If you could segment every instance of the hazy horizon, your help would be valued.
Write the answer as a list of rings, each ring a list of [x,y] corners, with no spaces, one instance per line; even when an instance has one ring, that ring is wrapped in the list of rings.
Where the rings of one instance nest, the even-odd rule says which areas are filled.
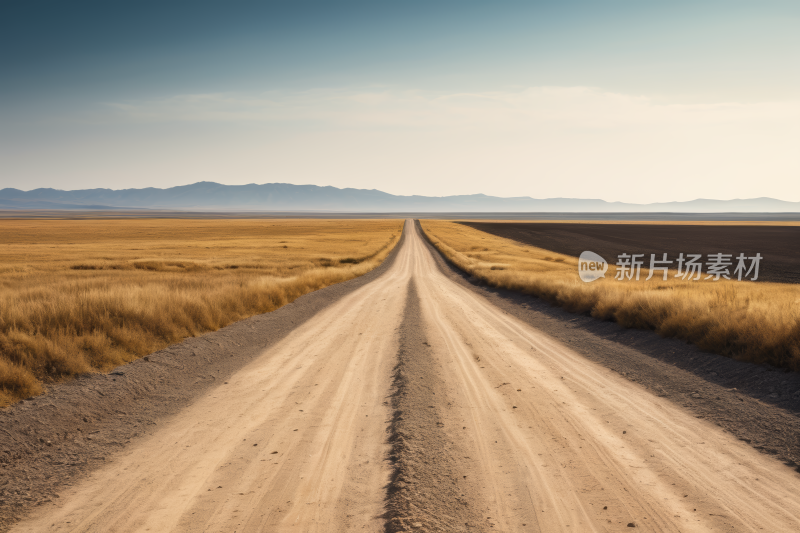
[[[653,204],[679,202],[684,203],[698,201],[719,201],[724,202],[742,200],[775,200],[786,202],[786,200],[764,196],[760,197],[723,199],[717,198],[703,198],[699,197],[686,200],[647,202],[626,202],[619,200],[600,198],[585,198],[574,196],[544,197],[537,197],[528,195],[520,196],[501,196],[484,192],[470,193],[465,195],[457,194],[428,195],[413,193],[395,195],[377,188],[343,187],[336,187],[332,185],[305,183],[271,182],[256,183],[258,182],[228,184],[212,181],[201,181],[191,183],[165,186],[159,187],[155,186],[141,187],[119,187],[73,188],[43,187],[22,188],[16,187],[2,187],[4,188],[20,190],[24,192],[29,192],[41,189],[50,189],[67,192],[89,191],[99,189],[115,191],[150,189],[164,190],[179,187],[187,187],[202,184],[213,184],[231,186],[292,185],[300,186],[333,187],[340,190],[349,189],[380,192],[400,197],[407,197],[418,196],[430,198],[444,198],[458,196],[485,196],[503,199],[528,198],[536,200],[592,200],[610,203],[620,203],[646,205]]]
[[[699,199],[683,202],[638,203],[608,202],[602,199],[509,197],[502,197],[483,194],[435,196],[409,195],[393,195],[377,189],[361,189],[279,183],[228,185],[211,182],[198,182],[190,185],[162,188],[111,189],[105,188],[74,190],[43,188],[26,191],[15,189],[0,189],[0,210],[82,210],[86,211],[132,209],[214,212],[306,212],[367,213],[581,213],[610,214],[617,213],[664,214],[673,213],[785,214],[800,213],[800,203],[767,198],[725,200]]]

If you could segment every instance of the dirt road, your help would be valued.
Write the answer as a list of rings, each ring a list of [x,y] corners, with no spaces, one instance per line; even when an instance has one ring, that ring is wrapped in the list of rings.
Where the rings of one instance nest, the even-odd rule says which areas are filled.
[[[790,531],[800,531],[800,476],[790,468],[760,453],[713,425],[578,355],[569,346],[532,328],[442,275],[413,224],[406,224],[406,238],[392,266],[382,276],[331,305],[155,431],[117,455],[114,459],[15,526],[11,531],[238,531],[536,531],[547,532],[628,531]]]

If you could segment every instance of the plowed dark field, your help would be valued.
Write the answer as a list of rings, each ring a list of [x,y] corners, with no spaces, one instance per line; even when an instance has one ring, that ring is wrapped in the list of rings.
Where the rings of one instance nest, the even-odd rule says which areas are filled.
[[[732,254],[735,269],[735,257],[741,253],[751,257],[760,252],[762,257],[758,281],[789,283],[800,283],[800,226],[687,225],[559,223],[518,222],[461,222],[466,225],[488,233],[559,253],[576,257],[587,250],[597,253],[613,264],[619,254],[645,254],[645,261],[649,262],[650,254],[654,253],[659,260],[665,252],[670,260],[675,260],[679,254],[702,254],[705,262],[709,254]]]

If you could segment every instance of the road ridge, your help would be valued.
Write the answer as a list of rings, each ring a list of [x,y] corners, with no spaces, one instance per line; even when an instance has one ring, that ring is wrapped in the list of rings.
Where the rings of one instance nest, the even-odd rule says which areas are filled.
[[[426,336],[419,296],[413,276],[408,284],[405,311],[398,332],[399,345],[396,365],[393,372],[391,403],[393,414],[389,427],[390,457],[392,473],[387,493],[386,533],[393,533],[416,530],[450,532],[485,531],[476,502],[478,492],[471,479],[464,475],[455,457],[463,455],[444,429],[444,418],[440,411],[448,401],[442,377],[435,366],[432,348]]]

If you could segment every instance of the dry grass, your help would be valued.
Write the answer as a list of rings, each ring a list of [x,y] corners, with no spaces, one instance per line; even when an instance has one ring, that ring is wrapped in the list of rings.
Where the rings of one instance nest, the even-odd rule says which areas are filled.
[[[624,326],[654,330],[663,336],[676,337],[695,344],[703,349],[743,360],[770,364],[800,372],[800,285],[741,281],[685,281],[671,277],[663,282],[659,272],[648,282],[645,269],[641,281],[614,281],[615,266],[611,264],[605,279],[584,283],[578,279],[576,258],[521,244],[450,221],[421,221],[424,232],[434,246],[459,268],[490,285],[531,294],[573,312],[589,314],[600,319],[613,320]]]
[[[43,384],[81,373],[107,370],[188,337],[217,329],[248,316],[271,311],[311,291],[364,274],[380,264],[399,239],[403,222],[398,220],[135,220],[0,220],[0,360],[0,406],[43,392]]]

